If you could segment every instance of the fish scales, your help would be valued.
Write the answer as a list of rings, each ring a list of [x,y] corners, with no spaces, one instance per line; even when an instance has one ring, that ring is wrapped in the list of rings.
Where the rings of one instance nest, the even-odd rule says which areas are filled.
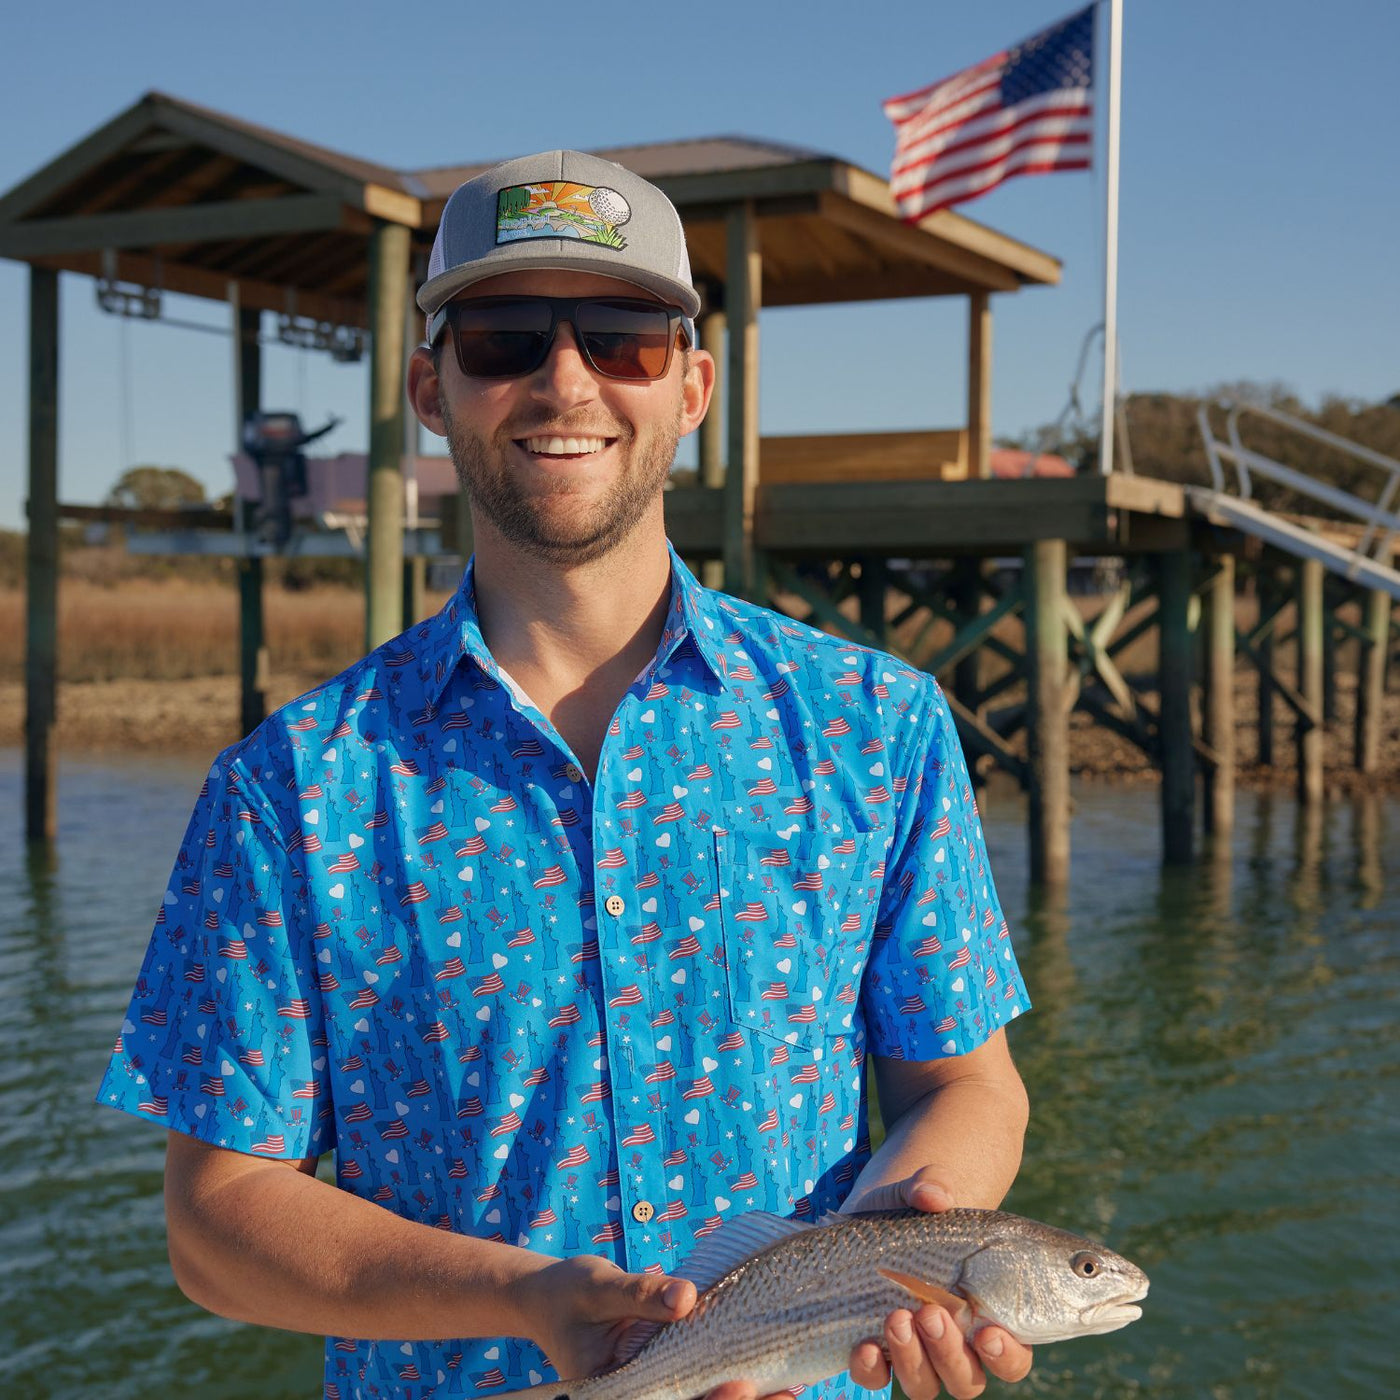
[[[1024,1341],[1047,1341],[1113,1329],[1141,1315],[1132,1302],[1146,1294],[1147,1278],[1128,1261],[1079,1236],[1003,1212],[959,1209],[934,1214],[912,1211],[853,1214],[815,1228],[767,1218],[784,1235],[736,1265],[702,1294],[691,1314],[657,1330],[630,1361],[599,1377],[555,1383],[516,1395],[539,1400],[691,1400],[729,1379],[749,1379],[765,1392],[818,1381],[845,1371],[851,1348],[866,1338],[880,1338],[887,1314],[898,1308],[918,1308],[923,1300],[880,1270],[968,1299],[965,1328],[996,1321]]]

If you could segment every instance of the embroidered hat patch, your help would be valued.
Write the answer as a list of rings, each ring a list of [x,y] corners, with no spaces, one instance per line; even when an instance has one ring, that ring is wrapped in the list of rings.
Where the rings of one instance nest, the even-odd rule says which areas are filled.
[[[511,186],[499,190],[497,200],[496,244],[541,237],[566,237],[620,250],[628,243],[617,230],[631,219],[632,211],[626,199],[616,190],[606,186],[590,186],[562,180]]]

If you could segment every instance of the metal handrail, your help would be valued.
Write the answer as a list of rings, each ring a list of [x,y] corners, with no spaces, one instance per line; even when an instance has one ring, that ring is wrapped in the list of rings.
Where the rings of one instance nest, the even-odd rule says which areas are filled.
[[[1239,479],[1240,497],[1247,500],[1252,497],[1251,471],[1322,502],[1367,524],[1354,553],[1381,561],[1388,560],[1392,541],[1400,530],[1400,516],[1393,510],[1400,487],[1400,461],[1276,409],[1254,404],[1221,404],[1227,411],[1228,446],[1212,433],[1207,404],[1200,404],[1197,414],[1215,489],[1223,494],[1227,488],[1221,458],[1233,462]],[[1385,471],[1388,476],[1375,503],[1316,480],[1242,445],[1238,421],[1243,413],[1254,414]]]

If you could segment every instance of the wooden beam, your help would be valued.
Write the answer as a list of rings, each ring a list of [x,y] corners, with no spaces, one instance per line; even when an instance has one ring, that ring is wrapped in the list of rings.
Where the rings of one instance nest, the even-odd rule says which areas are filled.
[[[33,220],[0,228],[0,256],[23,260],[37,256],[122,248],[141,248],[226,238],[230,236],[251,237],[343,227],[347,208],[336,196],[309,194],[285,196],[271,201],[239,200],[192,205],[166,209],[104,214],[87,217]]]
[[[25,680],[25,831],[29,843],[51,843],[57,835],[57,791],[54,767],[56,710],[58,538],[57,501],[59,330],[59,279],[55,272],[30,269],[29,366],[29,452]]]
[[[375,183],[367,183],[364,187],[360,206],[367,215],[384,221],[403,224],[411,228],[423,227],[422,201],[407,194]]]
[[[133,157],[133,167],[120,177],[108,180],[90,193],[72,213],[81,216],[92,216],[124,205],[141,205],[149,193],[184,178],[202,162],[203,153],[182,144],[144,158]]]
[[[755,500],[759,474],[759,310],[762,303],[762,267],[758,222],[750,204],[738,204],[731,210],[727,225],[726,311],[728,332],[726,425],[725,536],[724,548],[725,588],[731,593],[761,602],[766,600],[766,589],[759,575],[761,565],[755,545]]]
[[[968,288],[967,282],[937,269],[910,265],[893,271],[847,267],[833,275],[818,268],[789,275],[780,280],[771,279],[764,303],[769,306],[804,306],[965,294]]]
[[[1205,610],[1205,703],[1203,711],[1203,739],[1217,756],[1217,762],[1204,772],[1204,818],[1206,831],[1212,836],[1216,855],[1228,852],[1234,818],[1235,752],[1234,662],[1235,658],[1235,559],[1227,554],[1216,560],[1216,570],[1210,581]]]
[[[689,205],[717,205],[732,206],[775,196],[815,193],[832,188],[837,162],[829,158],[774,165],[764,165],[729,171],[654,176],[651,181],[669,197],[685,220]]]
[[[880,640],[861,623],[847,617],[838,606],[844,595],[838,588],[826,593],[818,584],[811,584],[803,579],[788,565],[775,561],[770,561],[772,583],[777,590],[793,594],[807,604],[811,612],[805,620],[811,625],[825,624],[836,629],[837,633],[869,648],[880,649]]]
[[[1365,599],[1363,625],[1367,638],[1361,649],[1359,666],[1354,749],[1355,766],[1361,773],[1374,773],[1378,768],[1390,624],[1392,605],[1390,595],[1382,590],[1368,590]]]
[[[899,261],[928,266],[959,280],[967,290],[974,289],[1015,291],[1021,284],[1015,273],[1004,266],[902,221],[891,206],[887,212],[845,195],[832,192],[821,197],[821,214],[825,220],[858,236],[877,250],[887,250]]]
[[[1064,701],[1067,643],[1064,608],[1068,550],[1063,540],[1043,540],[1030,545],[1025,552],[1027,599],[1028,758],[1030,877],[1035,884],[1064,885],[1070,872],[1070,814],[1068,724]]]
[[[974,759],[980,755],[990,756],[996,764],[1016,778],[1023,787],[1028,785],[1029,767],[1005,742],[1004,738],[981,717],[971,711],[955,697],[945,693],[944,699],[954,720],[960,742]]]
[[[157,98],[158,124],[165,129],[178,133],[303,188],[331,196],[340,202],[362,210],[366,208],[365,194],[370,182],[332,166],[317,158],[269,140],[254,133]]]
[[[950,546],[955,554],[990,545],[1017,551],[1032,539],[1108,540],[1108,510],[1100,477],[1016,481],[942,481],[838,483],[760,487],[757,503],[759,541],[766,548],[812,553],[845,550],[854,538],[867,548],[882,548],[890,553],[933,558]]]
[[[991,415],[992,403],[992,318],[989,293],[975,290],[969,297],[967,409],[969,461],[969,476],[975,479],[986,479],[991,477],[990,459],[992,439]]]
[[[952,639],[921,663],[921,668],[935,674],[957,664],[974,653],[984,642],[988,633],[1006,617],[1021,610],[1025,602],[1024,592],[1019,587],[1011,590],[986,611],[960,609],[960,614],[968,619],[957,631]],[[976,702],[963,695],[963,702],[970,710]],[[978,579],[977,598],[981,596],[980,579]]]
[[[1319,805],[1325,797],[1322,715],[1324,706],[1323,677],[1324,611],[1323,596],[1324,569],[1320,560],[1304,559],[1298,562],[1296,582],[1298,613],[1297,644],[1297,689],[1319,722],[1313,724],[1297,723],[1295,727],[1295,745],[1297,760],[1297,797],[1305,805]]]
[[[723,546],[724,494],[722,489],[697,486],[667,489],[663,494],[666,533],[682,556],[693,556],[722,561]],[[722,577],[716,586],[722,585]]]
[[[1302,726],[1321,726],[1323,721],[1320,711],[1314,709],[1311,702],[1287,680],[1274,672],[1270,678],[1272,691],[1284,704]],[[1265,665],[1263,654],[1241,639],[1239,644],[1244,653],[1262,673]]]
[[[0,228],[22,217],[72,185],[111,156],[119,152],[155,126],[155,118],[144,101],[122,113],[61,154],[0,198]]]
[[[232,512],[209,506],[187,508],[135,508],[60,502],[56,508],[60,520],[129,525],[139,528],[158,529],[197,529],[230,530],[234,525]]]
[[[403,540],[404,482],[402,473],[406,310],[410,245],[409,230],[401,224],[379,222],[370,241],[370,293],[371,335],[369,452],[367,501],[368,515],[366,571],[366,646],[369,651],[400,632],[403,612]]]
[[[225,303],[229,278],[216,271],[120,250],[116,256],[116,275],[119,280]],[[295,292],[297,312],[324,322],[366,328],[367,312],[363,298],[338,298],[317,291],[239,278],[241,305],[279,312],[286,311],[289,292]],[[31,265],[57,271],[70,271],[94,277],[103,276],[102,253],[94,252],[34,258]]]
[[[926,216],[916,226],[918,230],[962,251],[988,265],[1011,268],[1020,282],[1036,282],[1047,285],[1058,284],[1062,265],[1059,260],[1015,239],[1010,238],[953,211],[945,209]],[[849,198],[893,219],[902,222],[888,184],[885,180],[859,168],[842,164],[835,172],[834,188]]]

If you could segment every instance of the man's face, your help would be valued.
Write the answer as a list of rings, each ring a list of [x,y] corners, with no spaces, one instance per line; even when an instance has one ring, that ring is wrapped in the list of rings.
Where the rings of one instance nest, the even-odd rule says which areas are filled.
[[[459,478],[469,493],[475,513],[510,543],[551,564],[582,564],[603,556],[624,541],[651,511],[659,511],[662,490],[681,436],[699,425],[713,384],[713,364],[704,352],[691,352],[689,371],[678,348],[663,379],[647,382],[617,381],[594,373],[580,354],[571,324],[560,324],[547,360],[536,372],[514,379],[476,379],[462,374],[447,332],[441,341],[436,375],[424,351],[416,351],[409,388],[424,425],[445,436]],[[506,273],[474,285],[465,296],[533,295],[654,297],[632,284],[594,274],[537,271]]]

